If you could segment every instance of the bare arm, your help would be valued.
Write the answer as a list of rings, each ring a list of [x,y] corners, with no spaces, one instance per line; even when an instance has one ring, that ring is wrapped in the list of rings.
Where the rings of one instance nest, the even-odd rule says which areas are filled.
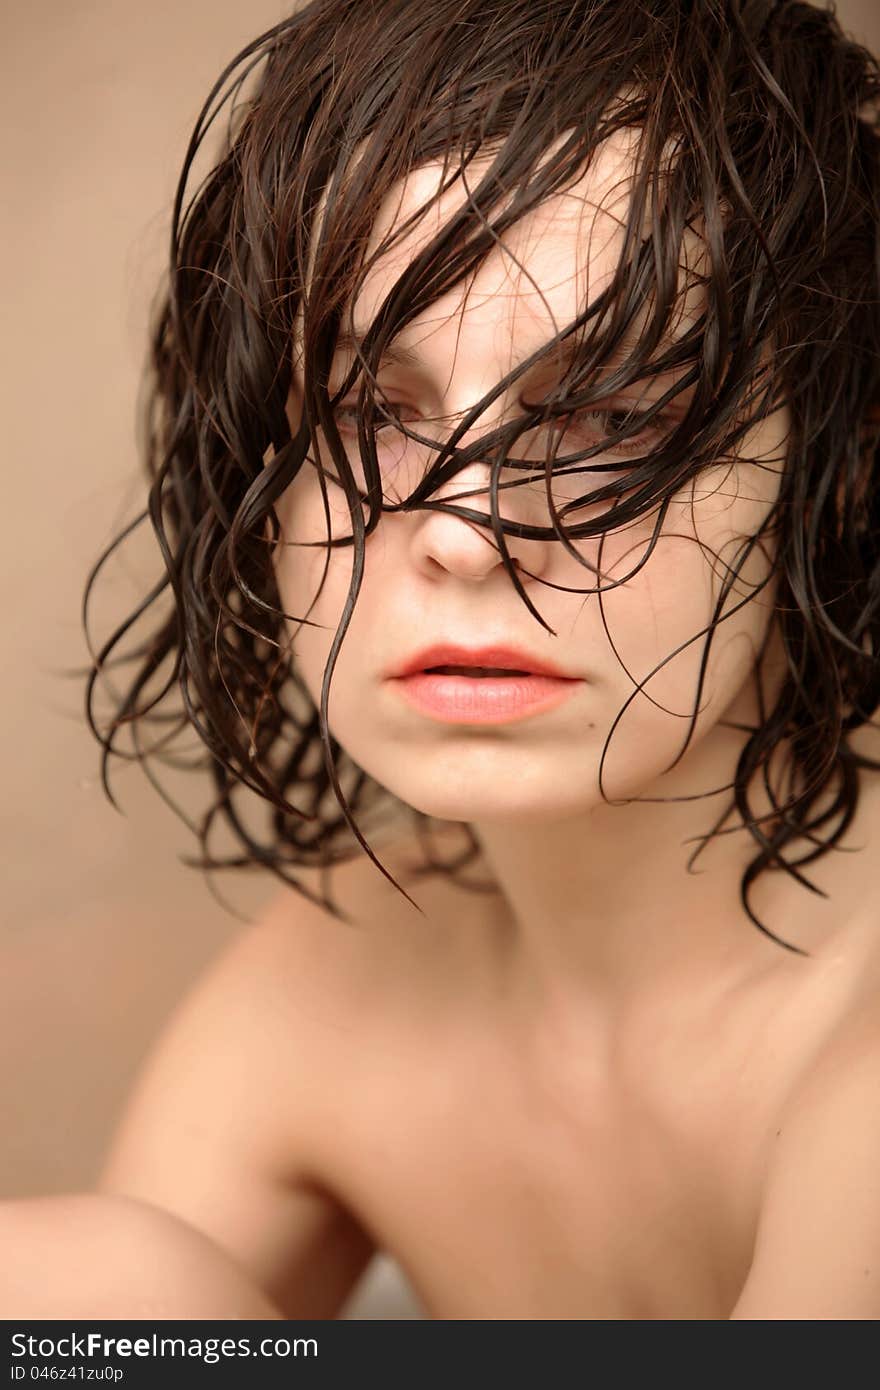
[[[341,1206],[312,1179],[307,1161],[308,1141],[328,1093],[327,1049],[340,1030],[321,1029],[320,1019],[333,1014],[343,958],[336,954],[341,925],[287,891],[221,955],[175,1012],[143,1068],[99,1178],[99,1192],[134,1198],[162,1209],[211,1239],[286,1317],[334,1318],[373,1252],[372,1241]]]
[[[282,1315],[223,1251],[207,1238],[173,1216],[130,1199],[89,1194],[76,1194],[0,1202],[0,1316],[4,1319],[74,1319],[98,1317],[120,1319],[277,1319]]]

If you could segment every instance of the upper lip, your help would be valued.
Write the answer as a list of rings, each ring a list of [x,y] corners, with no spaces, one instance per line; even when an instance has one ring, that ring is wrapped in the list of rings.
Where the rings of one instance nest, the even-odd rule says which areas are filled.
[[[567,679],[574,679],[550,662],[535,657],[515,647],[497,646],[474,648],[467,648],[453,643],[439,643],[423,649],[407,659],[390,674],[394,677],[404,677],[436,666],[447,665],[501,668]]]

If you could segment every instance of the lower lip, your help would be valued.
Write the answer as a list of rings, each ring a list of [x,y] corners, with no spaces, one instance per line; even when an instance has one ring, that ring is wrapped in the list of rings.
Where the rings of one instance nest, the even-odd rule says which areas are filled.
[[[417,672],[394,682],[409,703],[426,715],[442,722],[461,724],[502,724],[521,720],[555,708],[572,695],[581,681],[531,674],[514,677],[471,677]]]

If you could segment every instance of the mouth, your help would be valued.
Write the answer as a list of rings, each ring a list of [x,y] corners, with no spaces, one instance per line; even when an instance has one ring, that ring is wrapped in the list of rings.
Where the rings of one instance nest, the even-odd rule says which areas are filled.
[[[387,674],[398,679],[421,675],[455,677],[473,680],[506,680],[533,677],[546,677],[563,680],[573,678],[550,662],[513,646],[499,643],[470,648],[457,643],[441,642],[423,648]]]
[[[477,651],[434,646],[406,662],[395,674],[389,685],[409,707],[431,721],[448,725],[497,725],[518,722],[549,712],[566,701],[583,683],[581,679],[564,675],[553,666],[511,649],[487,648]]]
[[[491,678],[520,677],[533,674],[523,669],[515,669],[495,667],[484,667],[460,665],[440,665],[424,669],[424,674],[433,675],[441,675],[460,676],[472,678]]]

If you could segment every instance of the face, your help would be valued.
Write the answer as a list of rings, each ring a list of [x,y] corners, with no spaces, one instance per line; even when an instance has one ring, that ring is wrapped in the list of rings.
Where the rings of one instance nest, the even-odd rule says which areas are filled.
[[[704,790],[731,738],[721,723],[752,710],[751,673],[772,612],[772,584],[743,604],[769,574],[766,548],[755,547],[728,596],[711,645],[690,749],[670,775],[691,724],[709,625],[729,566],[737,563],[743,540],[758,531],[776,495],[789,421],[783,409],[754,426],[734,458],[721,459],[671,501],[659,541],[641,570],[621,584],[651,543],[655,515],[606,534],[601,554],[602,596],[596,597],[596,574],[577,560],[599,561],[599,539],[577,539],[573,556],[558,541],[506,536],[524,589],[553,634],[531,616],[512,587],[490,529],[431,508],[385,513],[366,545],[364,579],[330,684],[329,729],[356,763],[404,802],[442,819],[473,822],[562,816],[588,810],[603,799]],[[627,209],[626,176],[632,149],[619,132],[578,183],[548,201],[510,231],[467,283],[445,294],[394,340],[410,354],[381,368],[376,379],[389,403],[411,429],[439,440],[524,357],[538,350],[600,292],[616,266]],[[276,507],[284,533],[273,559],[297,668],[317,706],[325,665],[350,589],[355,549],[302,545],[328,538],[324,498],[316,470],[307,464]],[[518,670],[533,662],[551,665],[566,678],[561,683],[433,675],[405,682],[395,674],[414,657],[440,644],[466,648],[514,648],[524,659],[486,662]],[[457,183],[369,271],[349,315],[354,335],[362,337],[392,284],[465,196]],[[390,502],[408,494],[425,460],[423,447],[386,428],[377,438],[384,493]],[[667,376],[610,397],[567,436],[563,454],[593,444],[599,424],[663,394],[673,380]],[[384,208],[373,232],[373,244],[434,195],[441,176],[439,165],[413,173]],[[551,386],[544,363],[541,380],[520,377],[508,395],[499,395],[459,441],[461,447],[520,412],[519,399],[536,400]],[[498,493],[501,517],[539,527],[549,526],[543,474],[535,482]],[[473,494],[458,504],[489,514],[489,464],[475,461],[436,491],[433,501]],[[357,473],[356,383],[337,413],[341,437]],[[351,535],[347,498],[341,488],[326,480],[331,536]],[[617,476],[629,452],[645,452],[630,440],[592,461]],[[557,505],[600,484],[561,477],[553,488]],[[525,438],[510,449],[514,457],[544,457],[547,440]],[[331,395],[345,379],[352,356],[341,354],[330,383]],[[683,296],[680,331],[701,308],[690,291]],[[299,379],[296,374],[288,410],[293,427],[299,412]],[[683,414],[687,400],[678,396],[669,408]],[[602,508],[574,513],[574,523]]]

